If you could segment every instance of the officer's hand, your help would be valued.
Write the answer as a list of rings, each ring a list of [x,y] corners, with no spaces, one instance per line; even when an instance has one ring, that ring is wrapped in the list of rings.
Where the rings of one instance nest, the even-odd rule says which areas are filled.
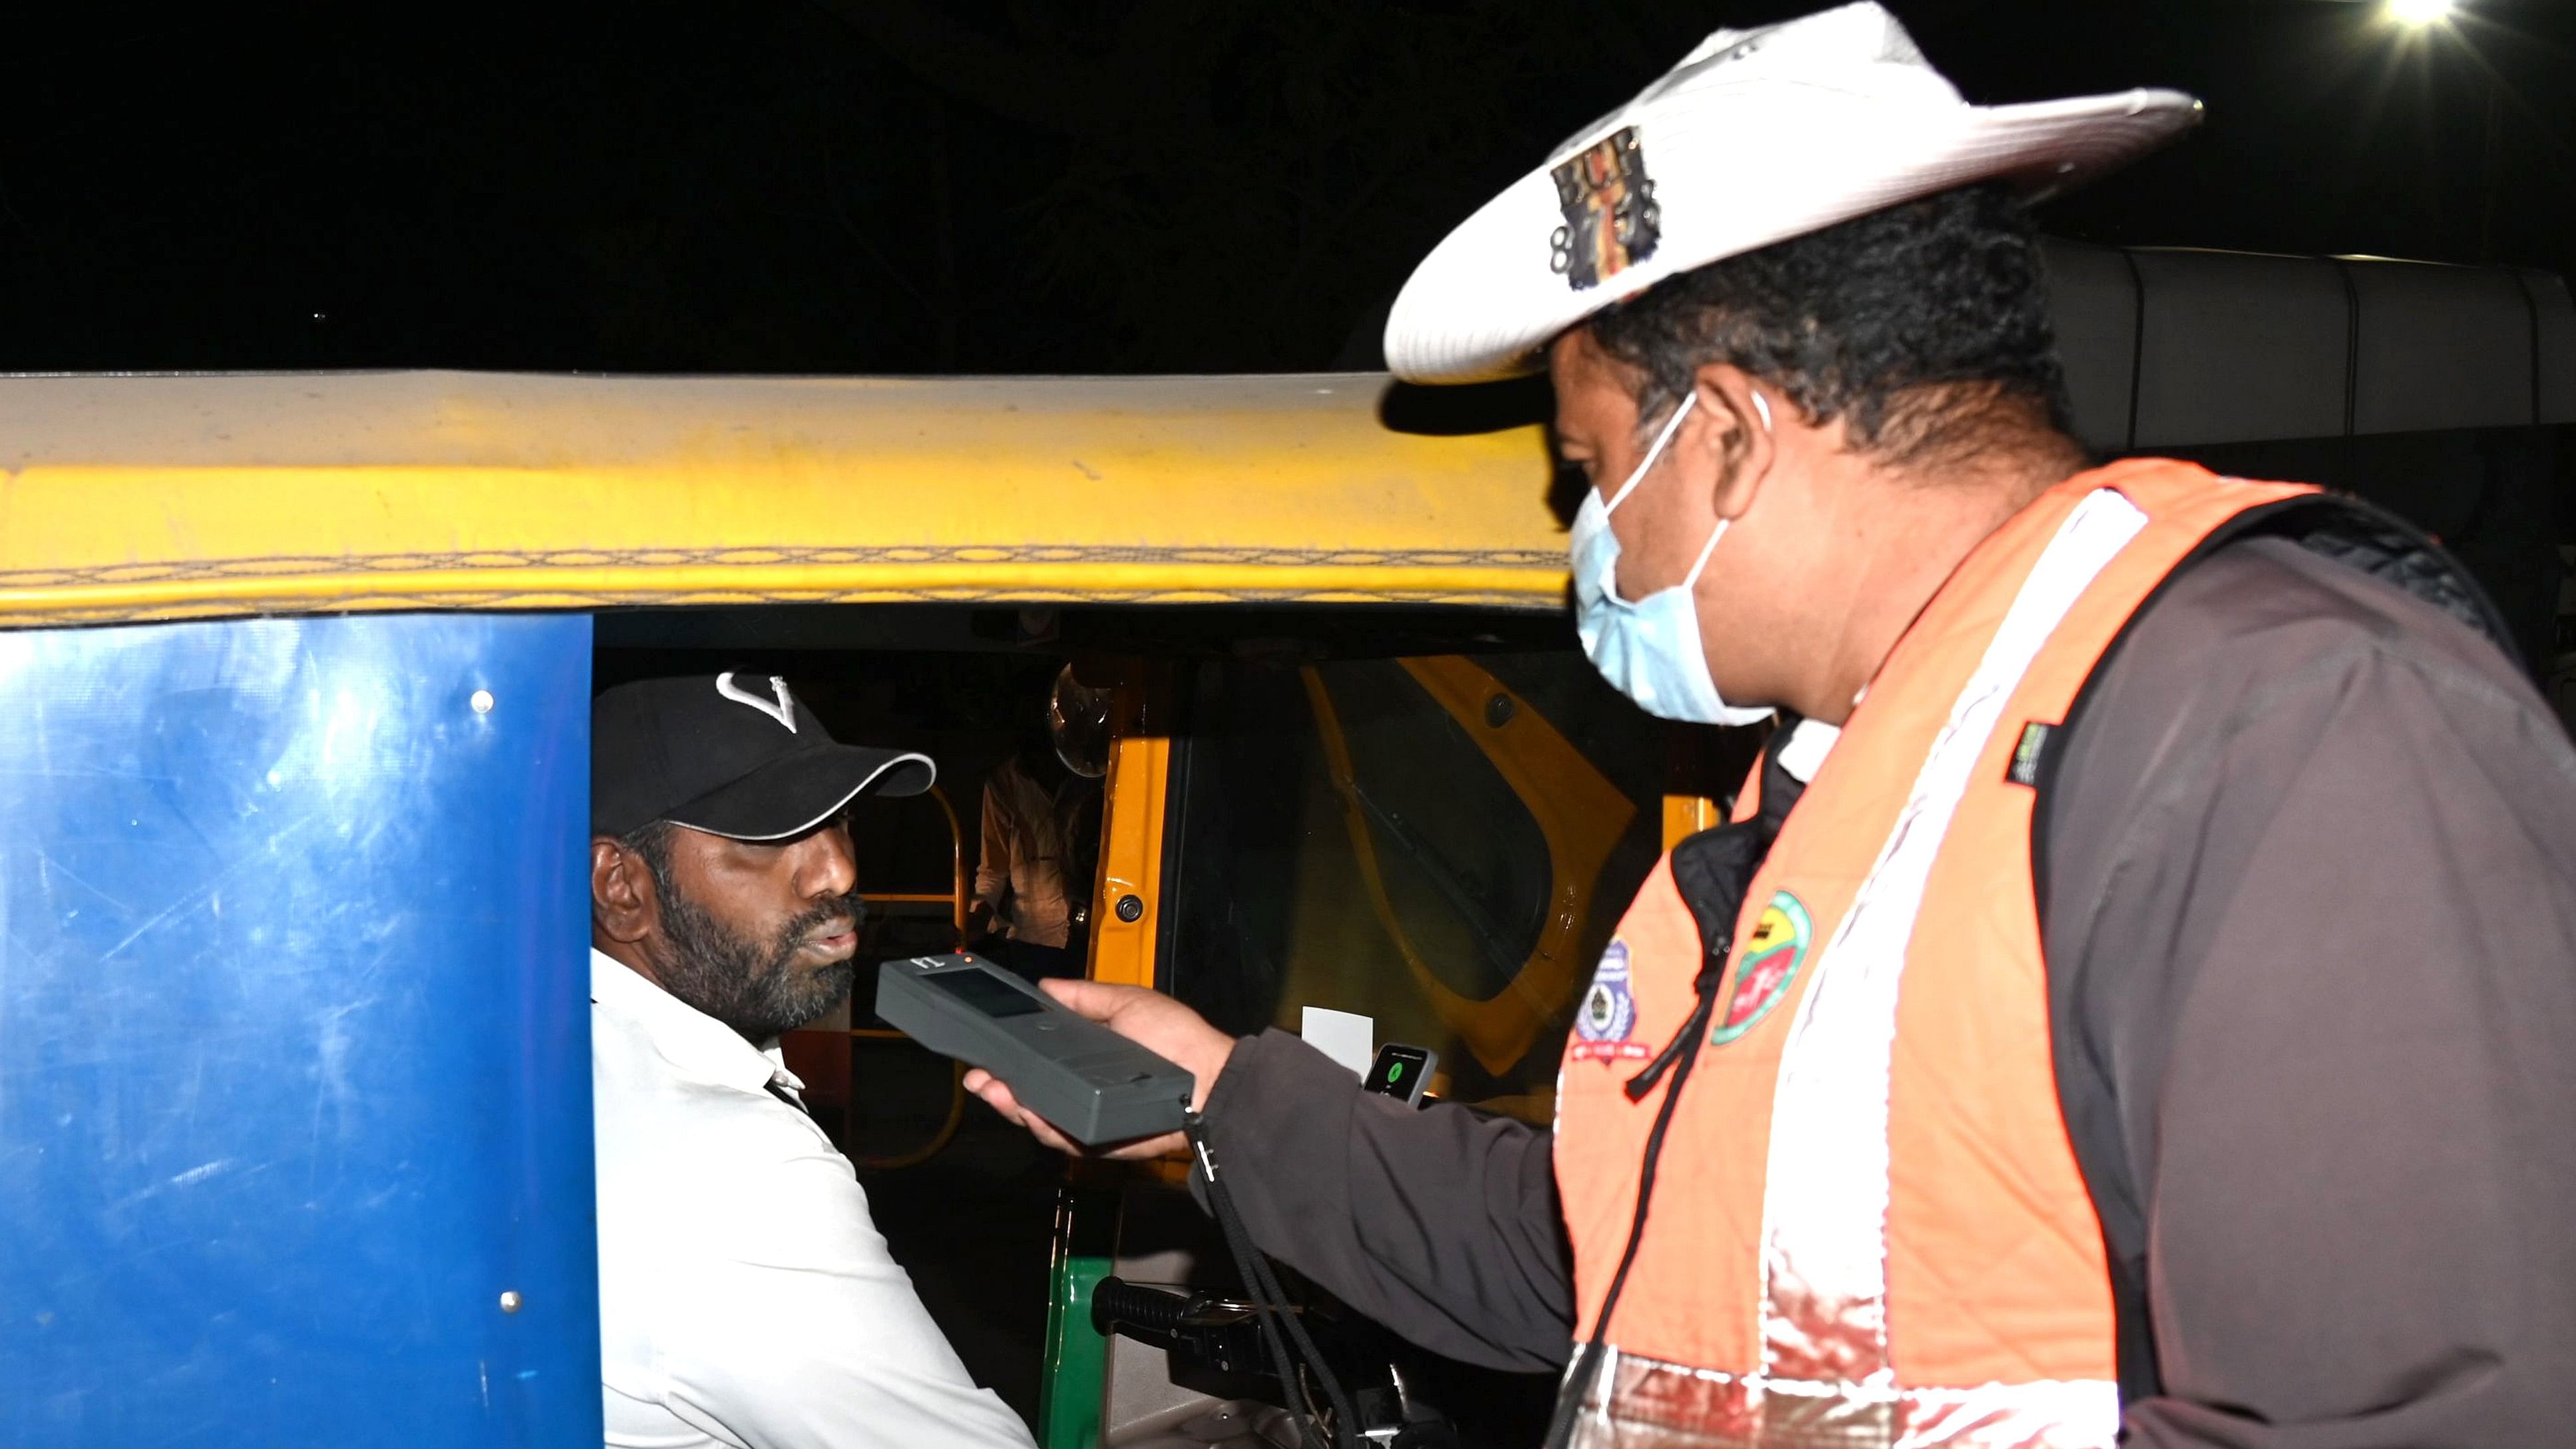
[[[1077,1013],[1100,1022],[1190,1072],[1194,1080],[1193,1108],[1201,1108],[1236,1044],[1233,1038],[1211,1026],[1197,1012],[1169,997],[1144,988],[1074,979],[1050,978],[1038,982],[1040,988]],[[1006,1085],[981,1068],[968,1071],[963,1083],[1008,1120],[1026,1127],[1038,1140],[1070,1154],[1083,1155],[1087,1151],[1018,1103]],[[1176,1132],[1119,1144],[1098,1154],[1121,1159],[1153,1157],[1186,1149],[1183,1135]]]

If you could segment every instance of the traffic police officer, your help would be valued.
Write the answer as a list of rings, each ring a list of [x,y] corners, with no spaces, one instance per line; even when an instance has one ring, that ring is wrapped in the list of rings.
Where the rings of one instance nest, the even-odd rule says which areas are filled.
[[[1721,32],[1461,225],[1421,264],[1389,319],[1390,365],[1415,382],[1469,382],[1547,364],[1562,451],[1592,478],[1571,538],[1579,635],[1605,677],[1657,715],[1714,724],[1783,716],[1728,825],[1681,843],[1648,879],[1605,955],[1562,1067],[1554,1134],[1453,1109],[1404,1112],[1278,1032],[1234,1042],[1167,997],[1078,982],[1060,994],[1196,1072],[1209,1130],[1258,1243],[1428,1348],[1507,1368],[1567,1367],[1555,1440],[1593,1445],[2319,1445],[2542,1443],[2576,1419],[2576,1239],[2559,1222],[2576,1189],[2576,761],[2473,585],[2420,534],[2359,502],[2150,459],[2092,467],[2069,436],[2026,204],[2178,135],[2198,103],[2162,90],[1994,108],[1965,105],[1877,5],[1861,3],[1771,28]]]

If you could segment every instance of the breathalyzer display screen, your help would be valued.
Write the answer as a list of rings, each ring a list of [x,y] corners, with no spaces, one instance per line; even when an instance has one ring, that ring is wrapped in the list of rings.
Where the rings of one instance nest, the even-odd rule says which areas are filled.
[[[1419,1048],[1390,1045],[1380,1051],[1364,1086],[1365,1090],[1398,1097],[1409,1097],[1417,1089],[1419,1075],[1426,1069],[1428,1053]]]
[[[956,970],[929,974],[924,978],[990,1016],[1003,1017],[1040,1013],[1044,1008],[1040,1001],[981,970]]]

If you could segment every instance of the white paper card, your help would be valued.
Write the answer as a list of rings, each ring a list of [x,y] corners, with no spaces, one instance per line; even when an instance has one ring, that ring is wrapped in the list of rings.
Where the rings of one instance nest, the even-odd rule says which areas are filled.
[[[1365,1076],[1372,1062],[1375,1048],[1373,1017],[1309,1006],[1302,1008],[1300,1035],[1308,1043],[1357,1076]]]

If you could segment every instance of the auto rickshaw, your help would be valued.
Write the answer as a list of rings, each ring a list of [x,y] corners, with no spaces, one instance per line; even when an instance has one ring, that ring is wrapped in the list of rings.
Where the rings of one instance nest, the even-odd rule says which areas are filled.
[[[1376,1039],[1436,1050],[1435,1095],[1545,1121],[1559,1046],[1614,919],[1665,843],[1715,822],[1753,737],[1651,721],[1598,683],[1564,612],[1566,487],[1548,467],[1540,384],[1420,393],[1373,375],[1092,379],[607,378],[427,373],[0,378],[0,1313],[0,1445],[580,1444],[600,1435],[585,948],[588,697],[613,679],[704,666],[785,672],[842,735],[925,749],[942,761],[948,793],[867,817],[858,833],[880,955],[956,946],[965,929],[972,784],[1066,674],[1105,702],[1088,972],[1172,991],[1230,1029],[1297,1028],[1309,1006],[1366,1016]],[[2354,488],[2444,534],[2500,599],[2536,661],[2553,649],[2576,400],[2576,311],[2558,279],[2506,270],[2051,245],[2076,424],[2105,453],[2152,451]],[[1027,1341],[960,1345],[971,1366],[1023,1358],[1018,1401],[1047,1449],[1141,1445],[1257,1407],[1264,1391],[1205,1344],[1096,1311],[1103,1278],[1224,1296],[1177,1173],[1050,1168],[1044,1221],[1013,1249],[918,1236],[922,1253],[1021,1262]],[[790,1041],[885,1211],[900,1181],[937,1182],[968,1109],[949,1069],[875,1025],[864,1000]],[[1510,1443],[1514,1406],[1547,1398],[1384,1350],[1396,1410]],[[929,1188],[952,1237],[982,1231],[949,1188]],[[913,1261],[935,1314],[961,1298]]]

